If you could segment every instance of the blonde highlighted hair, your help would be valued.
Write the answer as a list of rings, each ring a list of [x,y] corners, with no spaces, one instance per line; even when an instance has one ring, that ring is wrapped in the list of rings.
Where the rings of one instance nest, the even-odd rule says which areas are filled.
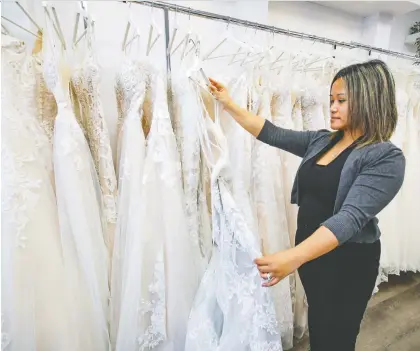
[[[367,62],[349,66],[342,69],[336,74],[331,84],[331,86],[339,79],[343,79],[347,91],[349,111],[348,111],[350,127],[350,131],[361,130],[363,135],[358,141],[359,146],[367,145],[379,142],[388,141],[393,134],[396,128],[398,116],[396,104],[395,82],[391,73],[387,65],[383,62],[379,60],[372,60]]]

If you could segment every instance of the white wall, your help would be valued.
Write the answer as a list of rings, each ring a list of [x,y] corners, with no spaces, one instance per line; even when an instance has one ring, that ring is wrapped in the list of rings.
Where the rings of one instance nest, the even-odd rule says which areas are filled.
[[[390,42],[389,49],[396,51],[403,52],[410,54],[415,54],[415,47],[404,44],[405,39],[409,32],[409,28],[417,21],[420,21],[420,10],[416,10],[404,15],[395,17],[393,22],[392,29],[390,37]]]
[[[341,10],[331,8],[314,3],[305,1],[270,1],[268,19],[269,24],[283,28],[326,37],[337,40],[346,41],[354,41],[395,51],[411,54],[415,54],[415,48],[404,44],[405,39],[412,24],[416,21],[420,21],[420,10],[413,11],[403,15],[394,16],[387,13],[381,13],[381,8],[378,6],[378,13],[365,17],[349,14]],[[381,58],[386,59],[382,55]]]
[[[286,29],[322,36],[341,41],[361,41],[363,19],[359,16],[351,15],[339,10],[333,9],[317,4],[309,2],[293,1],[269,1],[269,12],[268,21],[270,25],[274,25]]]

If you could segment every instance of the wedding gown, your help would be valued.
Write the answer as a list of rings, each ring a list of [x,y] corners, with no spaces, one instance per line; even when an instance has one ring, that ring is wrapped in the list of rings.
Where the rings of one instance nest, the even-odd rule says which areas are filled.
[[[401,223],[395,219],[405,215],[404,203],[405,205],[404,190],[407,184],[405,179],[401,190],[384,210],[378,215],[380,228],[382,233],[381,238],[382,248],[381,253],[380,272],[378,284],[383,281],[387,281],[388,274],[398,274],[406,269],[404,262],[404,248],[407,244],[405,239],[408,234],[406,230],[401,230]],[[409,97],[405,90],[399,88],[396,93],[396,98],[398,113],[398,121],[396,129],[391,139],[394,144],[405,152],[405,140],[409,134],[408,123],[408,107]],[[399,236],[394,234],[400,232]]]
[[[70,72],[56,48],[52,46],[52,37],[47,39],[44,48],[44,75],[47,86],[54,95],[58,108],[58,113],[55,121],[53,141],[53,159],[59,222],[63,251],[63,259],[72,289],[73,299],[77,305],[75,311],[77,318],[83,320],[81,324],[87,336],[79,340],[81,347],[85,350],[109,350],[108,321],[108,301],[109,297],[108,276],[109,260],[103,234],[104,228],[102,221],[103,206],[100,188],[88,143],[73,113],[68,91],[62,87],[68,87],[64,82],[68,83]],[[53,32],[50,31],[43,36]]]
[[[238,209],[243,213],[248,226],[252,232],[257,233],[257,222],[256,211],[253,205],[252,172],[252,153],[254,141],[252,135],[242,128],[227,112],[223,112],[223,116],[221,119],[221,127],[225,136],[227,141],[230,166],[236,171],[232,173],[232,191],[233,195],[237,201]],[[237,104],[243,108],[248,108],[248,103],[253,98],[248,95],[255,93],[251,80],[248,74],[242,74],[237,78],[230,81],[228,85],[228,89],[232,98]],[[253,96],[254,111],[255,114],[259,105],[259,97],[255,94]],[[249,105],[252,110],[253,107]]]
[[[100,84],[100,71],[93,54],[93,49],[89,48],[86,58],[82,62],[74,71],[71,78],[71,84],[74,95],[73,103],[79,122],[83,127],[90,149],[99,181],[103,205],[103,220],[106,224],[104,232],[104,238],[108,248],[111,257],[113,248],[114,234],[117,216],[117,210],[116,206],[117,196],[117,183],[112,154],[109,135],[104,115],[99,88]]]
[[[323,98],[322,93],[314,88],[305,88],[305,89],[301,98],[301,103],[303,122],[303,130],[316,130],[325,129],[325,124],[323,104]]]
[[[297,225],[297,219],[298,207],[291,203],[291,193],[294,179],[301,161],[299,157],[284,151],[278,150],[281,162],[283,173],[282,172],[285,208],[287,216],[287,224],[290,243],[291,247],[295,245],[295,237]],[[272,116],[273,124],[280,127],[288,129],[296,129],[294,120],[301,119],[300,112],[300,99],[297,99],[297,104],[293,102],[291,89],[283,86],[274,88],[274,92],[271,104],[272,108]],[[293,335],[297,338],[301,338],[304,334],[307,328],[307,306],[305,293],[297,271],[289,276],[290,281],[292,305],[293,309],[292,314],[294,329]]]
[[[270,254],[290,248],[290,243],[284,195],[284,184],[282,176],[282,166],[278,150],[255,139],[253,151],[252,166],[253,196],[257,214],[258,232],[262,242],[262,247],[265,254]],[[293,319],[292,306],[289,277],[286,277],[273,287],[270,291],[273,297],[282,336],[283,347],[289,350],[293,345]],[[270,106],[272,99],[272,90],[268,88],[264,88],[261,92],[261,100],[258,115],[272,122]]]
[[[192,86],[183,69],[181,69],[179,74],[172,76],[172,85],[171,106],[172,118],[178,149],[180,156],[187,223],[191,242],[194,247],[194,255],[192,259],[199,268],[200,266],[203,273],[208,263],[210,257],[212,244],[211,237],[210,217],[207,206],[206,195],[204,184],[202,180],[203,174],[203,160],[201,154],[201,150],[198,131],[195,123],[191,123],[191,116],[195,116],[201,112],[201,107],[195,99],[195,91]]]
[[[82,315],[76,313],[81,309],[73,297],[80,287],[70,285],[63,260],[56,201],[53,186],[51,181],[52,161],[51,144],[37,118],[36,83],[32,58],[27,57],[23,43],[11,37],[2,35],[2,190],[2,250],[2,312],[1,316],[2,328],[2,350],[13,351],[31,350],[36,351],[84,351],[91,345],[90,324]]]
[[[419,156],[420,144],[420,91],[411,91],[407,111],[407,126],[403,149],[406,159],[406,173],[403,186],[401,190],[401,194],[403,201],[403,212],[406,219],[400,227],[402,231],[397,239],[401,241],[400,266],[400,271],[411,271],[415,272],[420,271],[420,256],[418,250],[420,246],[420,242],[418,218],[418,208],[413,203],[413,199],[420,199],[420,160]]]
[[[144,113],[151,118],[143,170],[141,197],[134,198],[129,210],[128,230],[130,237],[126,239],[127,255],[125,259],[123,288],[121,300],[121,308],[116,345],[116,351],[153,350],[176,351],[184,349],[188,316],[198,283],[198,268],[189,260],[192,255],[191,240],[188,233],[183,205],[180,165],[166,99],[166,91],[162,75],[149,62],[141,62],[146,72],[146,92],[142,107],[148,106],[148,111]],[[133,79],[133,87],[137,84]]]
[[[114,350],[118,331],[122,293],[124,291],[125,279],[124,275],[127,271],[126,262],[127,251],[130,246],[126,240],[139,233],[138,228],[129,227],[131,212],[133,212],[135,200],[141,197],[141,189],[143,173],[143,168],[146,151],[146,142],[141,120],[145,118],[142,108],[146,92],[146,76],[147,72],[142,66],[131,60],[126,60],[116,78],[115,88],[121,121],[119,136],[119,148],[118,163],[119,167],[118,196],[118,207],[119,211],[117,221],[113,253],[111,284],[111,340]]]
[[[220,127],[217,115],[218,106],[216,106],[216,123],[206,117],[196,116],[200,131],[200,139],[206,160],[211,171],[212,218],[214,247],[212,257],[199,287],[189,319],[185,351],[220,351],[225,350],[246,351],[277,351],[282,350],[281,340],[274,305],[268,289],[261,286],[262,282],[257,268],[253,260],[261,255],[257,236],[249,229],[243,214],[238,208],[232,192],[232,172],[230,168],[227,141]]]
[[[35,76],[36,80],[37,111],[37,114],[39,122],[51,142],[53,138],[55,118],[57,114],[57,104],[55,100],[54,95],[49,90],[47,86],[44,78],[44,74],[42,66],[42,56],[41,51],[39,54],[33,55]]]

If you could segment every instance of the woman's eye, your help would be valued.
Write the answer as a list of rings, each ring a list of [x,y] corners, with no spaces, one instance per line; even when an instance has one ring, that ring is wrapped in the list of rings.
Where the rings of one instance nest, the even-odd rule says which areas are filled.
[[[339,100],[340,103],[343,103],[347,100],[340,99],[342,100]]]

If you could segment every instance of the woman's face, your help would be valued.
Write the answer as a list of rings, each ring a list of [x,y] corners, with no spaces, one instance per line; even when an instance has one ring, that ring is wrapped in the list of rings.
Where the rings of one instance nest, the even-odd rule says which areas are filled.
[[[336,80],[332,86],[330,97],[330,110],[331,116],[330,123],[331,129],[336,130],[343,130],[347,129],[349,125],[348,116],[348,97],[344,80],[341,78]]]

